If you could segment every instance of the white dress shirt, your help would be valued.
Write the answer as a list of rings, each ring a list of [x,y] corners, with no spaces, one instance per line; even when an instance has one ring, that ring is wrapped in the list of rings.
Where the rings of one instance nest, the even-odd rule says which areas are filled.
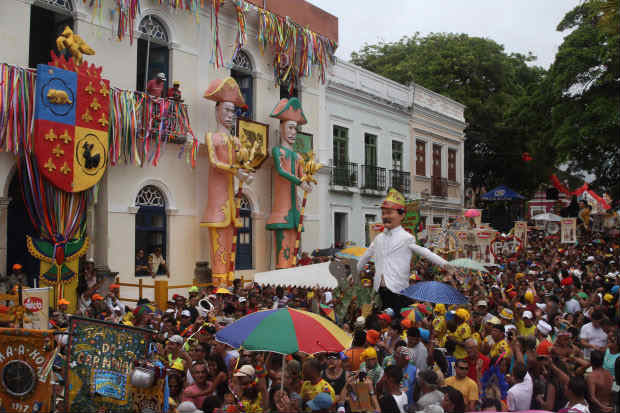
[[[508,410],[512,411],[529,410],[533,393],[533,382],[531,376],[527,373],[522,382],[515,384],[508,390],[507,397]]]
[[[420,246],[416,244],[415,237],[405,230],[400,226],[390,230],[386,229],[381,233],[377,235],[366,252],[357,263],[358,273],[370,259],[371,257],[375,257],[375,273],[373,286],[375,290],[378,290],[381,284],[382,276],[387,288],[395,293],[399,293],[409,286],[410,266],[412,255],[414,253],[428,259],[435,264],[441,266],[447,265],[447,261],[426,248]]]

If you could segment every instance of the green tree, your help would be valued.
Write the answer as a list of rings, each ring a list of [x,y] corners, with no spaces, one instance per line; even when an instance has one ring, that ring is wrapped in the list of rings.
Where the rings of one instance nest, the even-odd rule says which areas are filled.
[[[530,54],[507,54],[502,46],[492,40],[460,34],[439,33],[426,36],[415,35],[402,38],[399,42],[364,46],[359,52],[352,53],[351,60],[355,64],[404,84],[415,83],[449,97],[466,105],[465,116],[467,122],[465,148],[465,171],[469,186],[476,187],[491,187],[502,183],[529,194],[541,182],[531,178],[549,175],[547,170],[554,162],[554,152],[539,143],[541,137],[549,132],[548,122],[542,114],[549,113],[548,107],[541,109],[535,96],[541,93],[540,87],[545,75],[544,69],[527,65],[536,58]],[[522,152],[529,152],[535,159],[527,164],[521,160]]]
[[[620,29],[618,0],[590,0],[580,4],[568,13],[558,25],[557,31],[569,31],[562,44],[550,69],[548,82],[553,96],[552,122],[553,128],[553,145],[557,148],[561,161],[569,166],[569,171],[575,173],[592,173],[596,178],[591,185],[600,191],[609,191],[614,199],[620,199]]]

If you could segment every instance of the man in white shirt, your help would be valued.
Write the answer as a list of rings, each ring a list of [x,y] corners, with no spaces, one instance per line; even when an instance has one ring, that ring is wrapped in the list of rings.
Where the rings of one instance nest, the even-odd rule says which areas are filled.
[[[607,335],[601,325],[603,318],[603,313],[597,310],[592,313],[591,318],[592,322],[583,325],[580,331],[580,340],[584,350],[584,358],[589,360],[591,351],[596,350],[605,351],[607,346]]]
[[[513,369],[513,375],[517,382],[508,390],[507,397],[508,411],[514,411],[529,410],[530,408],[533,392],[533,382],[531,377],[527,371],[525,364],[521,362],[515,362]]]
[[[401,223],[405,215],[405,200],[402,194],[391,187],[386,198],[381,205],[382,217],[384,231],[377,235],[366,252],[361,258],[356,266],[359,273],[371,257],[375,257],[375,273],[373,287],[381,296],[383,308],[390,308],[399,309],[409,304],[411,300],[399,294],[409,286],[410,265],[413,252],[440,266],[447,266],[447,261],[425,248],[417,245],[414,236],[402,228]]]

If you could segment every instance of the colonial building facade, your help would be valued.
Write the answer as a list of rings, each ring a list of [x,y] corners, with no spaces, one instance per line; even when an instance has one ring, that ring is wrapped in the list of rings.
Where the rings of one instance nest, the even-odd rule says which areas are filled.
[[[141,14],[134,21],[132,44],[128,32],[122,42],[117,39],[118,12],[114,2],[105,2],[102,11],[91,8],[90,3],[76,0],[7,0],[0,3],[0,61],[24,67],[32,67],[49,61],[49,53],[58,34],[68,25],[96,51],[95,56],[86,56],[87,61],[103,67],[103,75],[113,87],[130,90],[145,90],[147,81],[163,71],[167,78],[166,88],[179,80],[184,101],[188,105],[192,128],[197,138],[204,143],[204,134],[215,128],[214,103],[201,98],[211,80],[232,75],[239,83],[249,108],[242,115],[269,125],[269,149],[278,143],[278,121],[268,116],[281,97],[288,96],[288,87],[276,85],[273,64],[274,52],[268,48],[261,51],[257,42],[258,18],[256,10],[251,7],[245,11],[247,41],[232,60],[238,29],[236,11],[232,2],[224,2],[218,16],[220,41],[225,65],[217,69],[213,62],[212,8],[200,9],[197,13],[174,9],[156,0],[141,0]],[[88,231],[92,244],[87,256],[119,273],[122,282],[135,282],[135,252],[142,247],[147,253],[160,246],[175,284],[192,282],[196,261],[209,261],[208,231],[199,227],[206,203],[208,179],[206,151],[200,150],[195,169],[185,162],[184,145],[167,142],[157,166],[126,164],[110,166],[98,186],[96,203],[88,210]],[[272,239],[264,227],[272,205],[271,169],[273,164],[269,159],[260,166],[253,184],[244,186],[241,215],[243,225],[239,235],[237,268],[242,276],[273,268]],[[8,153],[0,153],[0,270],[3,274],[16,262],[26,263],[28,272],[36,272],[37,262],[30,258],[25,248],[24,236],[31,231],[17,183],[15,157]],[[288,16],[299,24],[336,41],[338,33],[337,18],[301,0],[283,1],[248,1],[281,16]],[[315,69],[312,77],[302,78],[293,91],[301,99],[308,122],[302,131],[313,135],[317,146],[324,88]],[[318,220],[308,220],[301,247],[307,251],[320,247]],[[318,204],[311,195],[306,214],[317,217],[319,213]]]
[[[420,199],[424,224],[446,224],[462,213],[463,197],[464,105],[415,84],[408,86],[402,85],[347,62],[338,60],[331,70],[325,93],[325,114],[320,123],[321,131],[319,150],[321,161],[330,167],[324,169],[320,188],[321,245],[349,242],[367,246],[371,238],[368,224],[381,221],[379,204],[390,187],[398,188],[408,199]]]

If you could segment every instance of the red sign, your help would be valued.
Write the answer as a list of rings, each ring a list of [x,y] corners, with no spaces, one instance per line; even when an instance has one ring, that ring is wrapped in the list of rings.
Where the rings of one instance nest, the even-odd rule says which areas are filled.
[[[37,297],[27,297],[24,302],[24,306],[28,311],[33,312],[37,312],[42,310],[43,308],[43,301],[41,298]]]

